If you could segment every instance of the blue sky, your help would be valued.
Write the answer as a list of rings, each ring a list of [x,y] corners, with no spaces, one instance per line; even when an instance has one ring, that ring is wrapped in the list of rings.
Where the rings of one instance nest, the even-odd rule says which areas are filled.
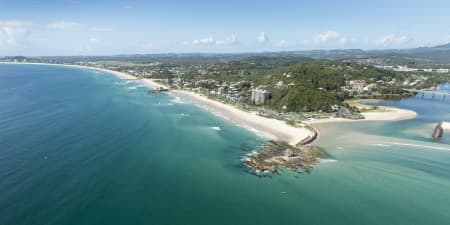
[[[174,0],[155,1],[121,0],[100,1],[90,0],[0,0],[0,55],[102,55],[144,53],[189,52],[248,52],[351,48],[372,49],[404,48],[435,45],[450,42],[450,1],[442,0],[419,1],[415,0],[380,0],[376,1],[346,0],[337,1],[325,0],[308,1],[296,0],[250,0],[226,0],[217,1],[195,0],[188,1]]]

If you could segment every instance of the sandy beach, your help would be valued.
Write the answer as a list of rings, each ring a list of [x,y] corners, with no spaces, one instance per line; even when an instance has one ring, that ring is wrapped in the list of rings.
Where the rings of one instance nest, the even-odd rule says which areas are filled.
[[[353,122],[376,121],[392,121],[412,119],[418,116],[415,111],[404,109],[399,108],[382,106],[378,106],[376,110],[364,112],[360,113],[366,118],[359,120],[354,120],[342,118],[337,118],[319,119],[306,121],[305,123],[310,124],[326,123],[345,122]],[[360,109],[372,107],[364,104],[364,103],[355,101],[350,104]],[[382,100],[368,100],[367,102],[379,102]]]
[[[123,72],[120,72],[107,69],[102,68],[92,67],[76,65],[63,65],[66,66],[78,68],[94,70],[100,71],[113,74],[118,77],[125,80],[137,80],[137,78],[133,76]],[[49,64],[47,65],[51,65],[53,64]]]
[[[306,128],[298,128],[290,126],[283,121],[262,117],[255,114],[257,113],[250,113],[236,108],[227,104],[212,100],[198,94],[192,92],[177,90],[170,91],[175,94],[187,96],[196,101],[209,107],[235,122],[250,127],[254,129],[274,136],[279,140],[287,142],[291,145],[295,145],[305,139],[310,137],[313,133],[312,131]],[[138,79],[131,75],[121,72],[101,68],[75,65],[57,64],[31,63],[21,63],[24,64],[31,64],[54,65],[66,66],[71,67],[94,70],[110,73],[122,79],[131,80],[137,80],[152,88],[168,88],[152,79]]]
[[[40,65],[59,66],[64,66],[76,68],[80,68],[84,69],[95,70],[110,73],[122,79],[129,80],[136,80],[137,78],[131,75],[121,72],[105,69],[101,68],[84,66],[78,65],[61,64],[41,63],[26,63],[22,62],[18,63],[8,62],[0,62],[0,64],[17,64],[36,65]]]
[[[155,80],[154,79],[140,78],[136,78],[135,76],[128,74],[124,72],[120,72],[112,70],[101,68],[84,66],[76,65],[65,65],[65,64],[62,66],[67,66],[72,67],[85,69],[96,70],[108,73],[110,73],[122,79],[127,80],[136,80],[152,88],[162,88],[169,89],[168,87],[159,83],[155,82]],[[53,64],[45,64],[48,65],[55,65]]]
[[[257,113],[243,111],[232,106],[227,104],[212,100],[204,96],[194,93],[187,91],[178,90],[174,90],[173,93],[180,95],[187,96],[197,101],[201,104],[203,104],[219,112],[223,115],[235,122],[242,124],[263,132],[268,133],[274,136],[279,140],[288,142],[291,145],[295,145],[305,139],[310,137],[313,133],[310,129],[306,128],[299,128],[291,126],[287,124],[283,121],[263,117],[256,114]]]
[[[305,127],[294,127],[289,125],[284,121],[263,117],[258,115],[254,112],[248,112],[218,101],[212,100],[199,94],[188,91],[178,90],[170,90],[173,94],[186,96],[218,112],[224,116],[237,123],[254,129],[261,132],[269,134],[275,137],[280,141],[284,141],[293,146],[305,140],[310,139],[316,135],[307,125],[312,124],[324,123],[347,122],[382,121],[389,121],[411,119],[417,116],[416,112],[409,110],[390,107],[380,107],[376,110],[362,113],[366,119],[358,120],[354,120],[339,118],[335,118],[321,119],[305,121]],[[131,75],[121,72],[100,68],[76,65],[56,64],[34,63],[20,63],[23,64],[37,64],[63,66],[94,70],[110,73],[122,79],[131,80],[137,80],[152,88],[168,88],[152,79],[138,79]],[[351,103],[359,108],[370,107],[358,101]]]
[[[85,66],[78,65],[60,64],[40,63],[26,63],[0,62],[0,64],[19,64],[36,65],[40,65],[59,66],[63,66],[77,68],[100,71],[113,74],[114,75],[121,79],[128,80],[137,80],[153,88],[157,88],[161,87],[163,88],[167,88],[167,87],[161,84],[156,82],[152,79],[140,79],[133,76],[124,72],[121,72],[102,68]]]
[[[155,88],[160,88],[169,89],[168,87],[159,83],[155,82],[155,80],[153,79],[140,79],[139,81],[143,82],[145,84],[150,87]]]

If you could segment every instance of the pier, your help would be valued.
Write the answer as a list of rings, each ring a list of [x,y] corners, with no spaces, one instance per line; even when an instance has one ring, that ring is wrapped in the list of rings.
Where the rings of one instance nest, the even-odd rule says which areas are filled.
[[[422,98],[425,98],[425,95],[431,95],[431,98],[434,99],[438,100],[439,99],[446,100],[446,98],[450,98],[450,93],[446,92],[429,90],[425,90],[407,89],[403,89],[403,90],[411,93],[415,93],[416,94]]]

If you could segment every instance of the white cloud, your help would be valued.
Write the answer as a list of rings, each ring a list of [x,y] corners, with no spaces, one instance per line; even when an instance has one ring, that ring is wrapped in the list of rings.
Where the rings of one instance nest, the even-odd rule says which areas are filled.
[[[59,22],[54,22],[47,25],[47,27],[51,29],[64,30],[80,30],[84,28],[86,26],[82,24],[77,22],[67,21],[57,21]]]
[[[208,37],[199,39],[192,40],[194,41],[191,42],[195,45],[211,45],[215,44],[215,41],[213,37],[211,36]]]
[[[283,48],[288,46],[288,42],[286,40],[282,40],[274,44],[274,46],[279,48]]]
[[[28,27],[31,26],[31,23],[20,21],[0,21],[0,47],[11,46],[17,46],[20,41],[23,38],[27,35],[28,31]]]
[[[217,45],[225,45],[230,46],[238,44],[239,42],[237,38],[234,34],[232,34],[224,40],[219,40],[214,43]]]
[[[223,40],[215,40],[214,37],[210,36],[205,38],[197,39],[193,40],[192,43],[193,45],[202,46],[230,46],[238,44],[239,42],[237,38],[234,34],[232,34],[228,37],[227,37]],[[187,43],[186,41],[181,44],[185,45],[187,45],[190,43]]]
[[[397,46],[406,44],[410,42],[411,40],[412,39],[408,37],[403,35],[398,35],[391,34],[387,35],[378,39],[375,43],[378,45],[385,46]]]
[[[61,20],[63,21],[59,21],[51,23],[47,25],[47,28],[51,29],[60,30],[79,31],[84,30],[88,30],[96,32],[105,32],[112,31],[112,29],[110,28],[105,28],[93,26],[91,26],[77,22],[71,21],[67,21]]]
[[[314,43],[319,44],[345,44],[346,42],[346,38],[339,34],[338,32],[334,31],[327,31],[325,32],[316,34],[313,39]]]
[[[261,32],[257,37],[257,42],[260,44],[264,44],[268,42],[269,40],[269,39],[266,33],[265,32]]]

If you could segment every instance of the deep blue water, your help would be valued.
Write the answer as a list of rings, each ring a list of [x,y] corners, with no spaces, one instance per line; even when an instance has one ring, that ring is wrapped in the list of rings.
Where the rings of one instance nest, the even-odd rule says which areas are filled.
[[[169,225],[204,224],[436,224],[450,224],[450,135],[438,143],[432,142],[429,137],[436,121],[450,121],[450,101],[435,101],[413,98],[397,102],[385,102],[381,104],[410,108],[418,112],[420,117],[412,120],[385,123],[381,122],[321,125],[321,138],[316,144],[325,149],[335,161],[320,164],[309,174],[298,175],[287,171],[269,178],[260,178],[249,174],[239,161],[247,152],[257,149],[265,140],[246,130],[193,104],[185,104],[190,101],[167,94],[149,95],[145,86],[135,81],[125,81],[103,72],[55,66],[31,65],[0,65],[0,224],[165,224]]]

